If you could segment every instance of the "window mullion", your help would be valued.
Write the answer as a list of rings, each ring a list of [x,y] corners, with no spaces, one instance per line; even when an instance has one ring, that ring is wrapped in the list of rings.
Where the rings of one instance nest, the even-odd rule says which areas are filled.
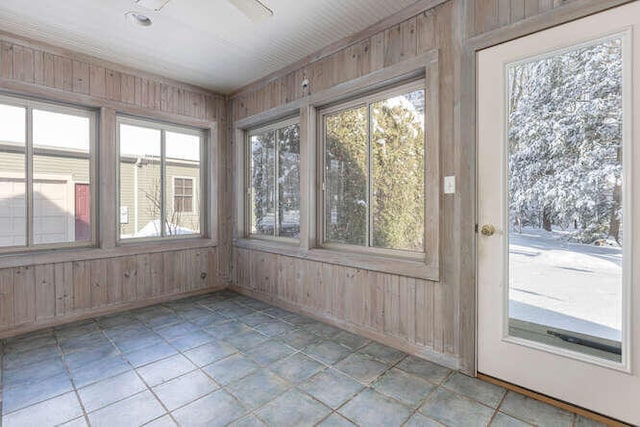
[[[161,230],[161,237],[166,237],[166,228],[167,224],[166,211],[165,205],[166,205],[166,160],[166,132],[163,128],[161,131],[161,163],[160,186],[160,216],[161,222],[160,226]]]
[[[274,227],[274,236],[277,237],[280,235],[280,219],[279,186],[278,187],[279,179],[279,154],[280,150],[279,137],[279,128],[274,131],[274,218],[275,222]]]
[[[25,165],[26,207],[27,211],[26,232],[26,246],[30,247],[34,245],[34,198],[33,200],[34,194],[33,186],[34,182],[33,173],[33,111],[31,107],[26,107],[26,127],[25,150]]]
[[[372,139],[371,135],[372,131],[371,108],[370,102],[367,106],[367,152],[368,156],[367,175],[367,236],[366,247],[370,247],[373,246],[373,210],[372,206],[373,200],[373,160]]]

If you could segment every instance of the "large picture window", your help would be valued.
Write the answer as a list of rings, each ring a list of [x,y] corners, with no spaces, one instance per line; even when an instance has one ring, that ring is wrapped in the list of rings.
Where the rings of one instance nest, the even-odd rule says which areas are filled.
[[[95,135],[95,115],[93,111],[17,98],[0,97],[0,252],[34,248],[85,246],[95,241],[93,222],[93,155]]]
[[[297,120],[289,120],[248,132],[247,144],[249,154],[249,185],[248,218],[250,234],[256,236],[266,236],[299,239],[300,235],[300,128]]]
[[[323,159],[324,165],[322,178],[324,195],[323,231],[325,244],[349,245],[361,247],[412,252],[425,252],[425,94],[424,83],[418,82],[399,87],[327,109],[321,112],[324,147]]]
[[[120,117],[118,123],[119,169],[119,239],[130,239],[201,236],[202,232],[202,183],[203,171],[201,165],[204,142],[204,133],[198,130],[151,122]]]

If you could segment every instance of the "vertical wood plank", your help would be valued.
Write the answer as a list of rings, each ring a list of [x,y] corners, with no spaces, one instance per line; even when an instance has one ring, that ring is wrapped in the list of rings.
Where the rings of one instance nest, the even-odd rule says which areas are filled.
[[[55,317],[56,313],[56,297],[55,268],[54,264],[35,265],[35,294],[36,303],[35,305],[36,321],[40,322]]]
[[[105,84],[106,92],[106,97],[111,100],[120,102],[122,99],[122,89],[121,84],[122,76],[120,72],[112,70],[106,70],[106,86]]]
[[[55,264],[54,272],[55,278],[55,286],[56,304],[55,308],[56,312],[56,317],[60,318],[71,312],[73,309],[73,300],[74,296],[73,289],[73,266],[71,262],[64,263],[59,263]]]
[[[31,266],[17,267],[13,269],[14,273],[14,287],[13,291],[14,301],[13,311],[14,315],[14,324],[17,325],[32,323],[36,321],[35,302],[35,279],[34,268]]]
[[[79,93],[85,94],[89,94],[90,90],[90,69],[89,64],[81,61],[73,60],[73,91]]]
[[[38,85],[45,86],[45,69],[44,52],[35,49],[34,54],[34,83]]]
[[[14,273],[12,268],[8,268],[0,270],[0,329],[14,325],[13,305],[14,301]]]
[[[105,68],[97,65],[90,64],[90,76],[89,74],[90,81],[89,85],[90,91],[90,95],[100,98],[106,98],[106,72]]]
[[[46,52],[43,54],[44,66],[44,84],[49,87],[55,87],[55,56],[50,53]]]
[[[33,49],[29,48],[24,48],[23,53],[23,76],[21,80],[28,83],[33,83],[35,79],[35,65],[34,61],[35,61],[34,53]]]
[[[11,78],[15,80],[24,81],[25,77],[24,62],[24,47],[17,45],[13,45],[13,73]]]
[[[101,307],[108,304],[108,289],[109,285],[108,276],[108,268],[107,264],[108,260],[104,259],[97,259],[99,260],[94,260],[89,263],[90,272],[91,294],[91,308]]]
[[[88,310],[91,306],[91,272],[88,263],[85,261],[73,261],[73,306],[72,308],[73,312],[82,312]]]
[[[121,74],[121,101],[125,103],[131,104],[135,104],[135,77],[131,75],[127,74]]]
[[[4,41],[1,43],[0,66],[0,77],[7,79],[13,79],[13,45],[8,42]]]

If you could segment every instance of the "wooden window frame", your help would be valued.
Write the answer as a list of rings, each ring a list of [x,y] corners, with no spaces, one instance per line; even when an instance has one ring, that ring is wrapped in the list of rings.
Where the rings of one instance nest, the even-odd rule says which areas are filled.
[[[373,181],[371,161],[372,157],[371,130],[371,105],[389,98],[421,90],[425,91],[425,109],[426,107],[426,91],[424,79],[406,82],[358,97],[354,99],[336,104],[318,111],[317,115],[318,143],[317,167],[318,173],[318,180],[321,184],[318,191],[322,193],[318,199],[317,220],[318,247],[353,253],[359,252],[379,256],[385,256],[418,260],[423,259],[426,247],[419,251],[389,248],[382,248],[373,246],[373,224],[372,195]],[[368,168],[366,176],[367,208],[366,244],[360,245],[328,241],[327,237],[326,210],[326,186],[327,182],[326,169],[327,138],[325,126],[327,116],[361,107],[367,108],[368,137],[367,146]],[[430,208],[426,206],[427,192],[427,183],[425,174],[423,193],[425,200],[424,212],[425,217]],[[425,156],[428,151],[426,136],[423,144]],[[427,230],[424,232],[424,247],[428,239]],[[425,118],[425,136],[428,131]]]
[[[0,247],[0,255],[20,254],[59,249],[75,249],[96,247],[97,243],[98,218],[97,209],[99,197],[96,182],[98,178],[96,171],[98,160],[97,132],[98,126],[98,115],[95,109],[76,105],[59,103],[54,101],[40,100],[25,96],[0,94],[0,103],[25,109],[25,145],[24,149],[25,163],[24,177],[25,181],[26,214],[25,245]],[[37,244],[33,242],[34,216],[34,200],[33,196],[34,174],[33,158],[36,154],[33,145],[33,109],[52,113],[65,114],[89,119],[89,151],[88,158],[89,162],[90,206],[90,222],[91,238],[87,241]]]
[[[117,114],[115,122],[116,142],[116,213],[120,213],[120,197],[121,193],[120,170],[121,159],[120,154],[120,128],[122,124],[156,130],[160,131],[161,141],[161,181],[160,186],[161,210],[160,208],[161,235],[152,237],[142,237],[122,238],[120,231],[120,216],[116,214],[116,245],[121,246],[140,243],[194,240],[205,239],[212,236],[211,223],[207,220],[210,209],[205,197],[209,186],[204,185],[209,174],[209,150],[210,140],[207,136],[207,130],[190,126],[164,122],[163,121],[121,114]],[[200,156],[199,177],[202,184],[199,188],[200,221],[200,232],[195,234],[167,236],[164,227],[167,191],[166,154],[166,132],[172,132],[192,135],[200,138],[199,152]]]
[[[434,49],[423,54],[322,91],[315,92],[289,103],[237,121],[234,130],[235,150],[234,157],[235,230],[233,243],[235,247],[278,254],[327,263],[436,281],[440,281],[440,209],[441,197],[440,159],[438,50]],[[319,164],[318,159],[321,142],[318,138],[318,112],[328,107],[419,79],[423,79],[426,92],[425,103],[425,125],[427,141],[425,155],[425,203],[427,207],[425,214],[425,252],[416,257],[406,256],[406,252],[396,253],[392,250],[381,253],[324,246],[318,229],[321,219],[318,207],[323,207],[323,196],[318,172]],[[245,134],[247,130],[292,116],[300,116],[301,196],[300,244],[246,238],[245,210],[246,176]]]
[[[300,122],[299,117],[289,117],[291,118],[282,119],[262,126],[249,129],[245,131],[243,140],[245,153],[244,158],[246,162],[244,168],[245,174],[244,179],[246,190],[243,194],[245,195],[245,206],[244,210],[245,224],[244,229],[246,238],[277,242],[282,242],[292,244],[299,244],[300,238],[293,238],[278,236],[274,229],[274,236],[265,235],[263,234],[251,233],[252,228],[251,217],[251,199],[250,195],[251,189],[251,172],[250,139],[254,135],[272,131],[276,132],[283,128],[295,125],[300,126]],[[278,174],[279,142],[275,137],[275,169],[274,173],[275,187],[275,208],[276,212],[275,223],[276,228],[278,224],[278,197],[279,193]]]

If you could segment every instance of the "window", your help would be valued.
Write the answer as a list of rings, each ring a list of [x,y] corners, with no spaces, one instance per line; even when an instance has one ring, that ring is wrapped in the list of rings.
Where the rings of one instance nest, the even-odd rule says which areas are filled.
[[[250,234],[256,236],[266,236],[299,239],[300,235],[300,131],[299,124],[293,120],[289,120],[248,132],[247,144],[249,154],[249,186],[248,191],[249,197],[248,218]]]
[[[193,178],[182,178],[174,177],[174,211],[182,213],[191,213],[193,210]]]
[[[425,91],[423,82],[417,82],[326,109],[321,112],[323,141],[324,145],[322,176],[324,198],[322,231],[325,245],[348,245],[366,248],[420,253],[425,251]]]
[[[93,111],[18,98],[0,97],[0,251],[13,251],[23,249],[90,245],[95,240],[93,222],[93,158],[95,127],[95,116]]]
[[[119,117],[118,123],[119,173],[119,207],[120,211],[119,234],[121,240],[134,239],[173,237],[190,237],[202,235],[202,184],[204,175],[201,161],[204,145],[204,133],[198,130],[159,123]]]

